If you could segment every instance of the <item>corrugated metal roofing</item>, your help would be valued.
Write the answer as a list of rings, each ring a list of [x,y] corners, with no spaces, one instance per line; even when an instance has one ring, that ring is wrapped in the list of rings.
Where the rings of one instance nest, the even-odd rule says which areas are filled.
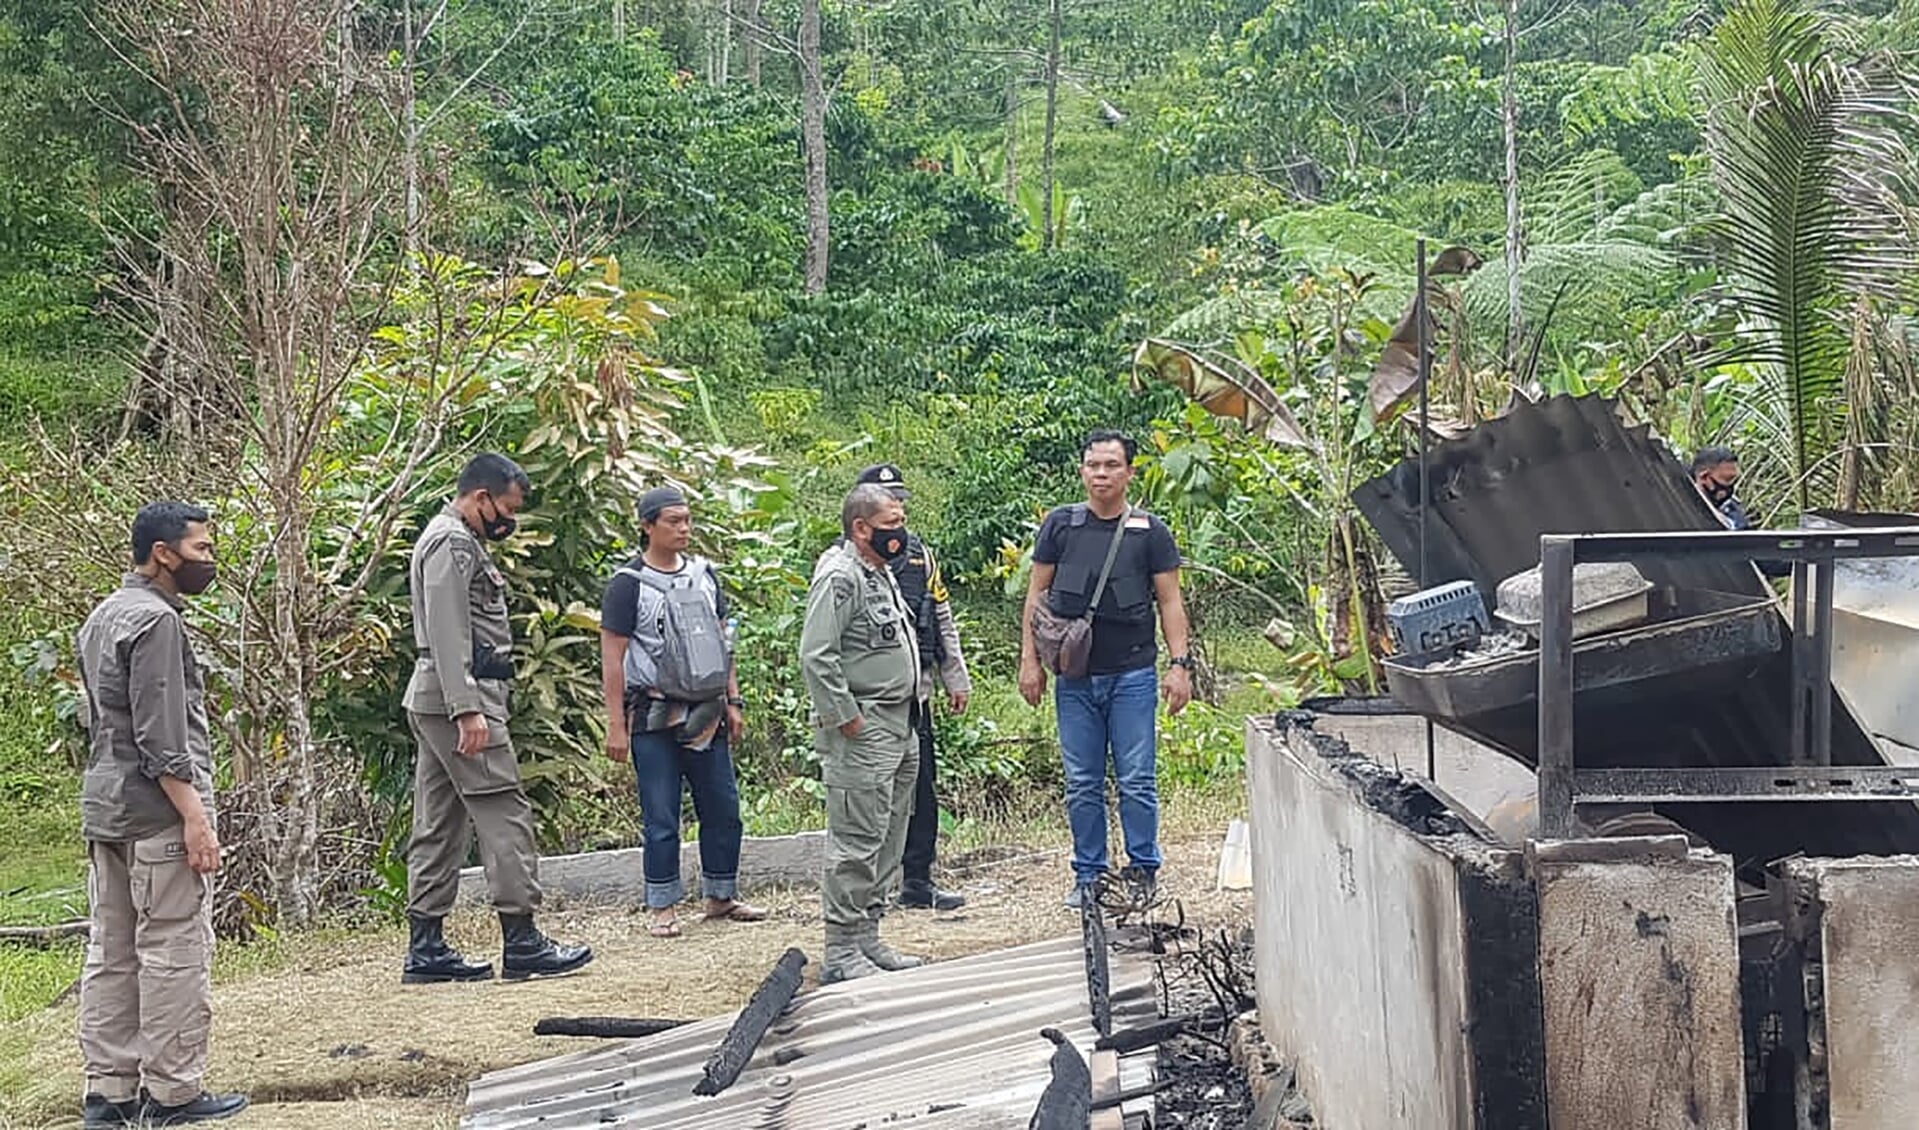
[[[1473,579],[1492,609],[1500,580],[1539,564],[1539,536],[1546,533],[1595,533],[1722,529],[1674,456],[1645,426],[1625,427],[1610,400],[1561,396],[1519,407],[1505,416],[1478,425],[1459,438],[1434,445],[1429,452],[1433,493],[1428,532],[1432,585],[1458,579]],[[1356,489],[1352,500],[1403,566],[1417,575],[1420,465],[1414,458]],[[1724,563],[1645,562],[1639,568],[1657,585],[1760,596],[1767,594],[1753,569]]]
[[[1538,564],[1541,534],[1720,529],[1676,458],[1644,427],[1624,427],[1613,403],[1599,398],[1557,397],[1528,405],[1430,449],[1433,490],[1428,530],[1431,584],[1470,578],[1493,603],[1499,580]],[[1581,767],[1733,766],[1782,765],[1790,762],[1791,651],[1784,647],[1748,677],[1729,685],[1676,678],[1661,683],[1656,694],[1626,704],[1583,695],[1575,704],[1576,756]],[[1919,852],[1919,806],[1904,802],[1842,802],[1745,802],[1667,806],[1661,812],[1747,864],[1801,852],[1816,856]],[[1418,461],[1410,459],[1355,491],[1352,499],[1403,566],[1418,568]],[[1658,585],[1760,596],[1770,591],[1749,565],[1647,561],[1639,568]],[[1536,705],[1455,727],[1533,767],[1537,762]],[[1838,765],[1882,765],[1882,753],[1836,693],[1832,715],[1832,757]]]
[[[772,1130],[848,1130],[898,1125],[943,1130],[1025,1126],[1049,1078],[1053,1046],[1038,1033],[1055,1026],[1088,1056],[1094,1044],[1081,941],[1075,936],[801,992],[768,1034],[735,1084],[717,1097],[693,1096],[705,1062],[733,1022],[731,1013],[644,1038],[490,1073],[469,1086],[465,1128],[642,1126],[654,1130],[709,1128]],[[1109,957],[1114,1030],[1157,1020],[1152,965],[1143,954],[1121,949]],[[1150,1052],[1121,1059],[1120,1086],[1126,1090],[1152,1083],[1154,1057]]]

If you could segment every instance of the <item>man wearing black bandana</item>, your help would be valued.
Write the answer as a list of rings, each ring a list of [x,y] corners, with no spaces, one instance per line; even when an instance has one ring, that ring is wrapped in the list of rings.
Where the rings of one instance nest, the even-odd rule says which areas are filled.
[[[878,484],[861,484],[848,495],[842,507],[842,538],[822,553],[811,580],[800,647],[800,663],[809,694],[827,801],[828,856],[822,884],[825,949],[821,978],[826,984],[919,965],[920,959],[895,952],[878,938],[888,892],[898,884],[918,771],[914,724],[920,681],[920,653],[912,619],[888,563],[907,549],[902,502]]]
[[[410,945],[403,968],[403,983],[483,980],[493,976],[489,963],[468,961],[444,939],[443,921],[454,905],[459,873],[471,835],[477,832],[482,862],[503,934],[501,976],[510,980],[572,972],[593,959],[590,948],[558,944],[535,927],[533,917],[541,901],[533,820],[508,731],[510,682],[514,675],[505,578],[486,551],[485,544],[512,536],[530,484],[525,471],[502,454],[484,453],[471,459],[459,477],[456,497],[424,527],[413,553],[410,572],[414,638],[419,655],[403,701],[417,745],[412,839],[408,851]]]

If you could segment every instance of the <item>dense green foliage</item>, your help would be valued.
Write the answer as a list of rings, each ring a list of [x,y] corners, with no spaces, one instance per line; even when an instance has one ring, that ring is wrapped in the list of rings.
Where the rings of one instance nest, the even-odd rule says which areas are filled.
[[[1451,0],[1226,0],[828,6],[824,23],[831,272],[824,294],[804,293],[806,201],[790,6],[766,4],[760,82],[746,80],[746,37],[705,0],[649,6],[616,38],[611,8],[463,0],[410,45],[405,0],[356,7],[355,41],[384,83],[420,94],[423,282],[387,241],[363,291],[384,324],[355,366],[311,481],[317,552],[332,552],[391,472],[388,438],[445,423],[446,443],[406,498],[399,540],[345,554],[373,578],[329,626],[314,717],[327,753],[360,773],[362,837],[383,845],[353,873],[390,888],[411,762],[397,700],[408,663],[403,537],[440,505],[456,454],[491,445],[521,454],[535,475],[539,504],[509,556],[529,660],[518,732],[550,842],[574,847],[631,838],[636,817],[625,778],[600,755],[596,622],[599,586],[632,545],[631,500],[663,476],[698,487],[706,541],[739,597],[751,735],[741,754],[750,821],[768,830],[814,819],[812,751],[793,654],[803,585],[855,471],[882,457],[907,467],[913,524],[943,550],[981,687],[980,712],[943,720],[946,800],[956,820],[1015,813],[1057,779],[1046,717],[1010,695],[1025,551],[1044,508],[1075,497],[1077,441],[1089,426],[1125,426],[1144,439],[1142,495],[1180,534],[1212,700],[1169,730],[1167,778],[1197,784],[1237,771],[1236,711],[1368,680],[1377,585],[1346,495],[1409,448],[1408,430],[1369,409],[1368,379],[1414,289],[1416,241],[1469,246],[1485,263],[1441,293],[1435,410],[1467,422],[1499,409],[1513,392],[1608,392],[1680,444],[1747,440],[1760,511],[1819,502],[1910,507],[1915,486],[1909,157],[1913,71],[1895,53],[1919,28],[1912,4],[1860,4],[1843,13],[1785,0],[1522,3],[1510,74],[1498,6]],[[170,201],[140,174],[140,127],[162,112],[161,96],[122,61],[111,0],[6,1],[0,15],[0,456],[40,517],[68,515],[76,535],[0,550],[0,595],[35,612],[4,632],[0,799],[54,812],[71,797],[71,610],[112,577],[115,530],[143,491],[167,488],[245,510],[253,450],[209,419],[193,452],[168,451],[126,404],[129,375],[158,363],[150,309],[127,300]],[[1153,336],[1270,383],[1309,441],[1280,447],[1189,404],[1160,380],[1129,383],[1134,346]],[[1533,358],[1509,356],[1502,99],[1511,87],[1525,248],[1518,291]],[[524,262],[546,262],[564,281],[490,336],[450,332],[449,300],[475,325],[496,284],[531,286]],[[419,383],[446,367],[471,382],[442,420],[423,409]],[[202,627],[231,636],[247,592],[206,601]],[[260,557],[273,530],[236,521],[223,531],[233,554]],[[1055,128],[1045,107],[1050,12],[1061,31]],[[1790,170],[1806,173],[1795,195],[1772,192]],[[374,275],[413,279],[387,295]]]

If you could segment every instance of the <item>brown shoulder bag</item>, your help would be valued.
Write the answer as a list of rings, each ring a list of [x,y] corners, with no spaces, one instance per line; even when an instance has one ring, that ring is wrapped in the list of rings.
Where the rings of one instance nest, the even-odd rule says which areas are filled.
[[[1093,617],[1117,557],[1127,523],[1136,513],[1130,506],[1117,523],[1095,588],[1083,615],[1073,618],[1062,617],[1052,610],[1049,589],[1035,607],[1031,624],[1036,650],[1043,666],[1058,676],[1076,679],[1085,678],[1089,667]]]

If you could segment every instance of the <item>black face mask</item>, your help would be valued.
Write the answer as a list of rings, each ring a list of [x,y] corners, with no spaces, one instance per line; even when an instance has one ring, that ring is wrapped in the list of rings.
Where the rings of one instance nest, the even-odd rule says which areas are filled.
[[[216,579],[217,565],[214,561],[205,561],[183,558],[180,565],[172,570],[175,587],[180,594],[192,596],[204,593]]]
[[[498,504],[494,504],[494,517],[482,519],[483,534],[488,540],[499,541],[510,537],[517,529],[517,519],[512,516],[499,513]]]
[[[1735,486],[1716,483],[1708,483],[1706,489],[1707,498],[1715,505],[1722,505],[1735,497]]]
[[[900,556],[906,551],[908,540],[907,529],[903,526],[890,528],[874,527],[869,537],[869,545],[876,554],[885,559],[891,560]]]

